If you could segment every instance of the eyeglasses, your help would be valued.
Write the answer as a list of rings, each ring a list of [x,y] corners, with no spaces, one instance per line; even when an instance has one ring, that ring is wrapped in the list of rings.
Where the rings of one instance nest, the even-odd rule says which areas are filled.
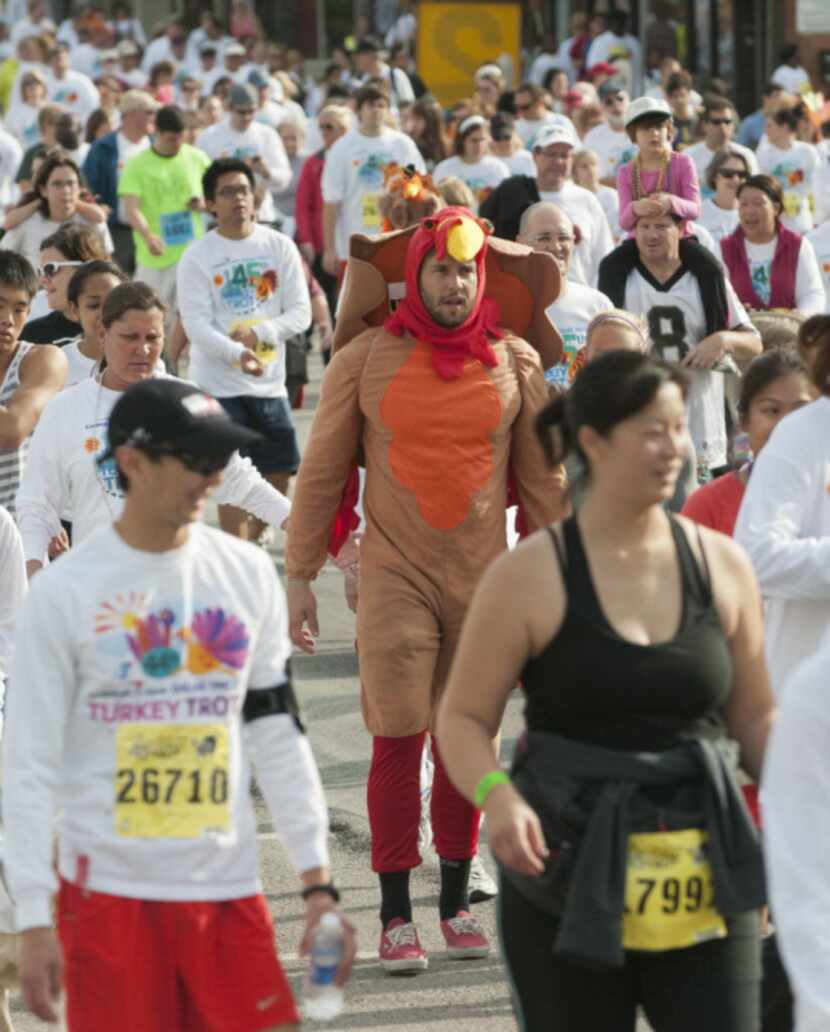
[[[57,261],[55,262],[47,262],[39,268],[39,272],[40,276],[45,279],[50,279],[57,275],[62,268],[71,267],[79,267],[85,264],[83,261]]]
[[[723,126],[724,125],[733,125],[733,120],[730,116],[730,118],[709,118],[708,120],[711,125]]]
[[[171,457],[180,462],[189,471],[205,477],[211,476],[225,469],[230,459],[230,453],[207,455],[197,455],[170,447],[158,446],[143,447],[142,450],[152,458]]]
[[[249,184],[245,183],[234,187],[226,187],[220,188],[217,192],[217,196],[227,199],[233,199],[250,195],[251,191]]]
[[[255,109],[249,108],[233,108],[235,113],[244,117],[253,117],[256,113]]]
[[[727,178],[736,178],[744,179],[748,178],[748,173],[744,170],[722,168],[719,170],[719,174]]]

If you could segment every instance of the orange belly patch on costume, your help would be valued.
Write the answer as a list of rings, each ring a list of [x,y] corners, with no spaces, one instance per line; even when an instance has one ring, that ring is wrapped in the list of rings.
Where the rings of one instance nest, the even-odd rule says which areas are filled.
[[[381,420],[393,433],[389,457],[391,470],[398,481],[415,494],[420,514],[429,526],[439,530],[450,530],[462,523],[469,514],[472,496],[488,483],[494,469],[492,436],[502,417],[502,402],[495,384],[481,364],[475,360],[465,360],[462,376],[444,381],[434,370],[429,345],[418,342],[387,388],[380,404]]]

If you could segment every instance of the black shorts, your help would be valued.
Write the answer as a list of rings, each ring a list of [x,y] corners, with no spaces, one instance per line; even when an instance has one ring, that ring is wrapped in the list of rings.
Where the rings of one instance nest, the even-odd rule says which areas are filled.
[[[276,473],[295,473],[299,467],[300,455],[288,400],[284,397],[269,398],[254,396],[235,396],[218,399],[229,416],[236,422],[263,435],[266,440],[240,450],[240,454],[251,459],[252,463],[263,476]]]

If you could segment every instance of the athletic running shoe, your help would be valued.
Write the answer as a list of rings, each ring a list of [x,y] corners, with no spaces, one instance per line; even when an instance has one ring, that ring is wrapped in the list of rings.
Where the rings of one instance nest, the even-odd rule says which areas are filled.
[[[471,861],[468,885],[469,899],[471,903],[483,902],[493,898],[498,895],[498,887],[496,881],[489,873],[479,855],[475,854]]]
[[[379,949],[380,966],[386,971],[395,974],[414,974],[427,968],[428,964],[427,954],[420,944],[414,922],[406,923],[399,917],[389,922],[382,934]]]
[[[440,922],[441,930],[447,945],[447,952],[450,959],[456,959],[460,960],[486,957],[489,953],[490,947],[489,942],[480,923],[468,911],[460,911],[455,917]]]

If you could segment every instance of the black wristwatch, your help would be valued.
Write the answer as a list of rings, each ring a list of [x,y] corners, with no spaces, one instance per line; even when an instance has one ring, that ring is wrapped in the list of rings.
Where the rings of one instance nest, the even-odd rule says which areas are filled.
[[[327,894],[336,902],[340,902],[340,894],[333,883],[321,883],[305,887],[301,893],[301,897],[305,902],[313,894],[321,892]]]

